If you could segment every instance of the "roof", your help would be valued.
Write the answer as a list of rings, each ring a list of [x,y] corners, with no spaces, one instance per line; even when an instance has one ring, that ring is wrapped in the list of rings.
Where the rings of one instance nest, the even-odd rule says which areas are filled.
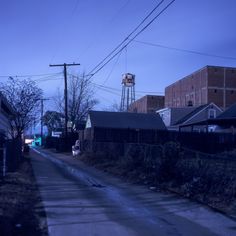
[[[93,127],[107,128],[130,129],[158,129],[165,130],[166,128],[162,120],[159,115],[160,114],[149,114],[139,113],[121,112],[117,112],[97,111],[90,111],[89,114],[91,125]]]
[[[189,115],[187,114],[189,114],[196,108],[192,107],[185,107],[183,108],[171,108],[171,125],[175,125],[176,124],[185,117]]]
[[[158,114],[162,114],[168,112],[170,112],[170,119],[171,117],[170,124],[171,126],[178,122],[178,121],[191,112],[196,108],[193,107],[169,107],[161,109],[160,109],[155,112]]]
[[[209,119],[196,122],[180,125],[180,127],[187,127],[194,126],[211,125],[228,126],[232,126],[232,125],[236,126],[236,119],[234,118],[227,118],[223,119],[225,118],[219,119],[221,118],[216,118],[214,119]]]
[[[189,113],[181,119],[177,121],[174,125],[177,125],[182,124],[187,121],[195,115],[206,108],[207,106],[208,108],[209,104],[206,104],[204,105],[199,106],[194,108],[196,109],[194,109]]]
[[[222,113],[218,116],[216,117],[219,119],[235,118],[236,118],[236,103],[232,105]]]

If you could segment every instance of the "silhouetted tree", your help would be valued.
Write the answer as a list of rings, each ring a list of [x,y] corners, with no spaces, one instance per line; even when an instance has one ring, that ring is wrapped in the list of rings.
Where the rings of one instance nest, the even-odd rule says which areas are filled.
[[[68,121],[72,122],[72,127],[80,122],[85,120],[88,113],[94,106],[98,104],[98,100],[94,98],[94,93],[92,87],[91,80],[83,74],[82,76],[78,76],[70,75],[68,79]],[[57,105],[60,112],[64,114],[64,96],[59,93],[61,92],[59,92],[57,100]]]
[[[39,120],[40,100],[42,97],[42,90],[37,86],[35,82],[29,79],[23,79],[9,77],[6,83],[1,83],[0,86],[1,93],[5,96],[14,111],[15,115],[13,115],[9,121],[11,126],[11,136],[14,138],[21,137],[24,131],[30,127],[34,124],[36,120]]]
[[[47,111],[42,118],[43,123],[47,128],[48,130],[48,134],[51,135],[52,133],[52,131],[56,130],[58,128],[63,128],[64,126],[64,115],[56,111]]]

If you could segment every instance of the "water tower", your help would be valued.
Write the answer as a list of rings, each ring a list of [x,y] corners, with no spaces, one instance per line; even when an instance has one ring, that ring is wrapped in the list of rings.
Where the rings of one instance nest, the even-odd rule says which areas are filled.
[[[121,101],[120,110],[123,111],[127,111],[131,103],[133,103],[135,100],[135,75],[130,73],[127,73],[122,75],[122,92]]]

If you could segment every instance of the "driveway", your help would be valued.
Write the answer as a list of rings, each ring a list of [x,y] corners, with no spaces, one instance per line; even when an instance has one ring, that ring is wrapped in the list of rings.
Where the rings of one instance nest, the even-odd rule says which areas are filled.
[[[42,149],[37,149],[31,153],[33,167],[47,215],[47,219],[49,235],[56,236],[92,235],[97,236],[103,235],[120,236],[146,235],[169,236],[211,236],[215,235],[230,236],[236,235],[236,222],[233,220],[204,206],[179,197],[173,194],[168,194],[150,191],[147,187],[134,185],[124,182],[119,179],[88,166],[68,155],[58,154]]]

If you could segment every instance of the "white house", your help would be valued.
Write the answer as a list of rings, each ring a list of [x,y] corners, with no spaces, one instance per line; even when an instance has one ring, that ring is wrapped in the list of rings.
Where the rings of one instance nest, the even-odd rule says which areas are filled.
[[[11,118],[14,114],[14,112],[12,108],[9,104],[4,96],[0,93],[0,133],[4,135],[8,138],[11,138],[10,134],[11,130],[10,122],[9,122]]]

